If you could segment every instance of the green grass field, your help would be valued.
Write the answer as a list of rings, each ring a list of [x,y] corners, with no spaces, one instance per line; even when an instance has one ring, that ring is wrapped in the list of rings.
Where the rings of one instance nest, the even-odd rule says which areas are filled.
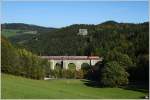
[[[18,35],[29,34],[33,34],[34,31],[21,30],[11,29],[2,29],[2,35],[6,37],[10,37]]]
[[[44,99],[55,99],[53,98],[62,99],[64,98],[69,99],[73,98],[75,99],[79,99],[77,98],[84,99],[93,99],[100,98],[98,99],[121,98],[119,99],[123,98],[128,99],[126,98],[134,99],[143,97],[146,95],[148,95],[148,93],[131,90],[128,90],[120,88],[103,88],[91,87],[84,84],[84,81],[80,80],[71,79],[59,80],[46,80],[48,81],[40,80],[36,80],[28,79],[11,75],[3,74],[2,75],[1,80],[2,78],[1,87],[2,89],[1,94],[3,99],[18,99],[16,98],[23,99],[29,99],[27,98],[34,99],[32,98],[37,99],[39,98]]]
[[[3,29],[2,31],[2,35],[6,36],[4,37],[9,37],[17,35],[17,31],[18,32],[21,30],[9,29]]]

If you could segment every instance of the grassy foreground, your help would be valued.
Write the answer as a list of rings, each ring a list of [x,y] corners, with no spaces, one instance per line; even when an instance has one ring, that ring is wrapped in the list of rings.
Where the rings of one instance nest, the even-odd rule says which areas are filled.
[[[140,92],[138,91],[128,90],[120,88],[101,88],[91,87],[84,84],[85,82],[81,80],[70,79],[60,80],[46,80],[48,81],[40,80],[33,80],[15,76],[4,74],[2,74],[1,88],[2,88],[1,94],[3,99],[5,98],[10,99],[18,99],[16,98],[23,99],[29,99],[27,98],[34,99],[32,98],[37,99],[39,98],[44,99],[44,98],[47,99],[59,98],[57,99],[64,98],[69,99],[73,98],[77,99],[78,98],[83,99],[97,98],[101,99],[106,98],[104,99],[113,98],[127,98],[134,99],[143,97],[149,93]]]

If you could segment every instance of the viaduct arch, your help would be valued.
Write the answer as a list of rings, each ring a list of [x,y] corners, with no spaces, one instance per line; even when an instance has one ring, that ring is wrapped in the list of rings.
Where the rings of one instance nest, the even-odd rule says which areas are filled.
[[[94,56],[41,56],[41,58],[48,59],[49,62],[51,62],[51,69],[55,69],[55,66],[57,63],[62,64],[63,69],[68,69],[68,64],[72,63],[75,64],[76,68],[76,70],[77,70],[81,69],[81,65],[84,63],[86,63],[93,66],[94,65],[97,63],[102,61],[104,59],[102,57]]]

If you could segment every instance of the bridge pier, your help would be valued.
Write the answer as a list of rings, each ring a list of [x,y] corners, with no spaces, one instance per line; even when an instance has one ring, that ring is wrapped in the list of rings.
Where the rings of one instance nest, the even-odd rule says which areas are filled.
[[[63,69],[68,69],[68,62],[67,61],[63,61]]]
[[[50,60],[51,66],[51,68],[53,71],[56,64],[54,60]]]
[[[80,70],[81,68],[82,63],[79,61],[80,62],[76,62],[75,66],[76,64],[76,70]]]

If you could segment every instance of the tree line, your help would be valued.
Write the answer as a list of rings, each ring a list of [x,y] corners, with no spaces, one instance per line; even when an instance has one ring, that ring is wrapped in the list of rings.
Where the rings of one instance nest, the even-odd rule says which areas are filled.
[[[2,52],[1,59],[2,59],[1,62],[1,71],[5,73],[12,74],[25,77],[35,79],[43,79],[47,73],[48,75],[49,73],[50,67],[50,63],[45,59],[42,59],[37,56],[38,55],[33,54],[30,52],[24,49],[21,49],[13,47],[11,43],[4,37],[2,35],[1,40],[1,48],[2,46],[1,51]]]

